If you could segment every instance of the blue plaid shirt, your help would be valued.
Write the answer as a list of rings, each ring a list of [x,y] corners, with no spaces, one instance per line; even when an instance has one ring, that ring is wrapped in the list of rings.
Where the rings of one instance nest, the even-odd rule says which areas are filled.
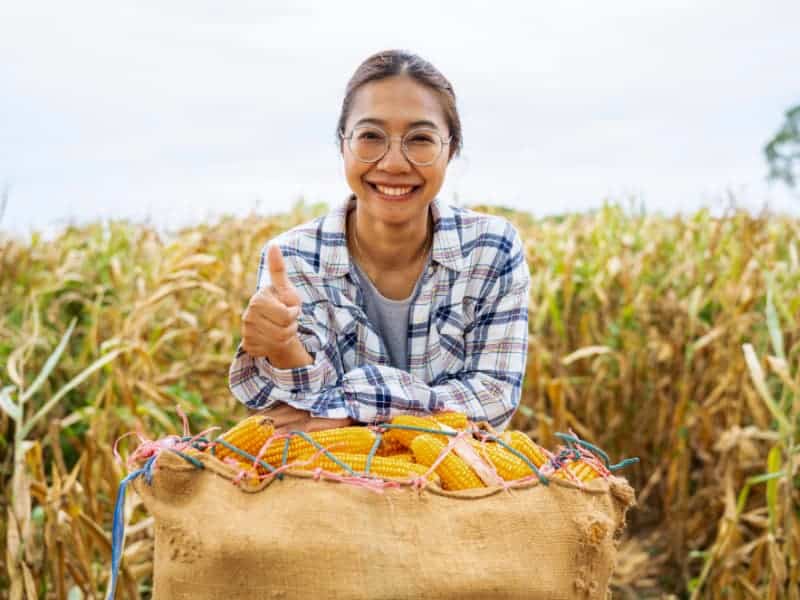
[[[282,402],[320,417],[351,418],[361,422],[383,421],[400,414],[424,414],[448,409],[466,413],[471,420],[484,421],[501,430],[507,425],[519,403],[527,353],[530,276],[520,235],[505,219],[445,205],[437,199],[431,205],[434,228],[432,258],[411,305],[408,332],[409,372],[392,367],[385,345],[365,314],[363,293],[353,269],[345,238],[347,210],[353,206],[354,196],[327,215],[284,232],[273,240],[282,249],[288,275],[303,300],[298,335],[314,361],[310,366],[279,370],[263,358],[252,357],[239,346],[229,372],[230,388],[236,398],[254,410]],[[258,268],[258,289],[269,285],[266,244]]]

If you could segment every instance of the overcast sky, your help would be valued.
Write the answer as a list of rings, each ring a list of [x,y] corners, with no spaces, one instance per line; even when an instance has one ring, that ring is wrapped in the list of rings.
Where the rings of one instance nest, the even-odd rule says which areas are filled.
[[[10,185],[9,202],[0,227],[20,231],[49,228],[69,220],[128,217],[170,227],[227,213],[245,214],[256,207],[263,214],[287,209],[299,198],[337,204],[348,192],[333,134],[345,85],[359,63],[374,51],[396,47],[409,49],[432,61],[455,86],[464,132],[464,153],[451,164],[440,196],[448,200],[504,204],[543,214],[591,209],[609,199],[625,202],[634,197],[650,211],[692,211],[702,206],[723,207],[730,191],[740,205],[758,210],[767,200],[774,209],[800,214],[800,197],[766,183],[762,146],[781,124],[785,110],[800,101],[800,5],[799,1],[539,2],[431,2],[165,1],[44,3],[0,0],[0,186]]]

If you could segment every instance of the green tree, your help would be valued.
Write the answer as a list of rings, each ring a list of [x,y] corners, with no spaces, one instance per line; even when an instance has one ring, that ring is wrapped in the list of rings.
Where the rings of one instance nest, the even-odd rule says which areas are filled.
[[[768,178],[772,180],[781,180],[791,187],[796,187],[800,174],[800,103],[787,111],[785,120],[779,131],[775,135],[765,146],[764,151],[770,169]]]

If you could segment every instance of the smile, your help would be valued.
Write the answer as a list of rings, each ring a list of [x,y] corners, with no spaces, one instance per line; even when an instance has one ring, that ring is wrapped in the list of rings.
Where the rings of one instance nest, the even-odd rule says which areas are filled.
[[[369,186],[381,196],[396,199],[403,199],[412,195],[420,186],[388,186],[367,182]]]

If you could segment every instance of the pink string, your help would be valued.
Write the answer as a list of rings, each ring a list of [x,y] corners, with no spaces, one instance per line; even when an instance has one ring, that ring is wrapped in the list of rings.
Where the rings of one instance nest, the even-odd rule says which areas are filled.
[[[176,406],[176,410],[182,421],[183,436],[171,434],[157,440],[150,440],[137,431],[128,432],[117,438],[113,446],[113,455],[118,462],[123,462],[118,451],[118,446],[121,440],[131,435],[136,435],[141,443],[129,456],[127,463],[129,468],[142,464],[155,455],[159,455],[166,450],[183,451],[192,448],[194,443],[211,432],[221,428],[217,426],[209,427],[186,440],[182,438],[189,438],[190,430],[188,418],[180,406]]]
[[[426,479],[433,473],[439,465],[446,457],[454,447],[458,440],[473,432],[466,430],[461,430],[453,436],[451,436],[449,442],[429,468],[421,477]]]

